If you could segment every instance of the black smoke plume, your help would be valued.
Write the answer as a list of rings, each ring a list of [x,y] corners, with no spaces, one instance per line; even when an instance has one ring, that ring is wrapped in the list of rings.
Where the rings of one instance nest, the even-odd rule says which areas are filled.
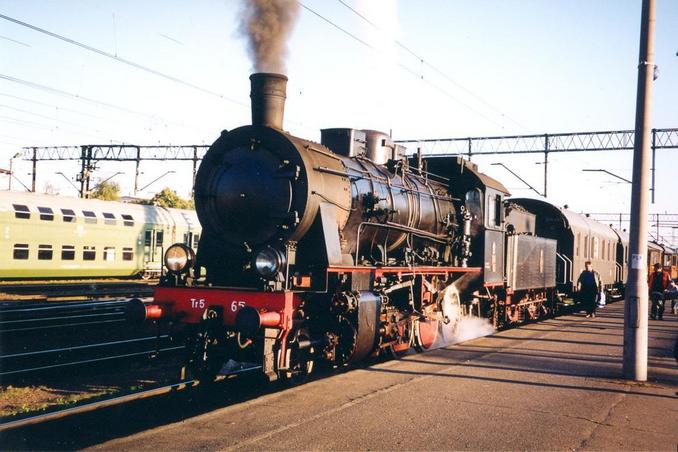
[[[243,5],[241,13],[242,20],[239,31],[247,40],[248,51],[252,59],[255,72],[263,72],[286,73],[287,41],[291,34],[299,12],[299,4],[294,0],[243,0]]]

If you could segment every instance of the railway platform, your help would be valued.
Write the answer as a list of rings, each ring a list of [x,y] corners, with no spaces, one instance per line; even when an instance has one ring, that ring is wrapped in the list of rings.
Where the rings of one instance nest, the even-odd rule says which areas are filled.
[[[107,450],[272,450],[605,450],[676,450],[678,443],[678,367],[673,356],[673,346],[678,330],[678,317],[667,312],[662,322],[650,320],[649,379],[645,384],[622,380],[623,303],[614,303],[601,310],[595,320],[576,314],[531,324],[428,352],[327,376],[293,388],[275,391],[217,408],[168,420],[158,411],[119,409],[105,415],[106,423],[97,434],[77,421],[63,432],[54,425],[25,433],[54,436],[54,448],[65,445],[56,437],[68,434],[70,446]],[[17,446],[17,437],[8,446]]]

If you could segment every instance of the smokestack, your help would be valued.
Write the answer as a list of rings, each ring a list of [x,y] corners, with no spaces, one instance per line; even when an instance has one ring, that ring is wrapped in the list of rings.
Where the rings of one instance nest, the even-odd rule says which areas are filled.
[[[277,129],[282,130],[283,126],[284,110],[286,95],[286,86],[288,79],[285,75],[273,73],[255,73],[250,76],[251,86],[251,93],[252,125],[259,126],[265,126]]]

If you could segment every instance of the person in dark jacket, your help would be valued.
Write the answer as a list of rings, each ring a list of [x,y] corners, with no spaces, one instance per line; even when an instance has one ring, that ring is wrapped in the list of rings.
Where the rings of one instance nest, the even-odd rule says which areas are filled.
[[[587,313],[586,318],[596,317],[597,297],[602,291],[602,283],[598,272],[592,269],[592,265],[591,261],[585,261],[585,268],[579,276],[577,284],[580,300],[584,307]]]
[[[652,301],[650,318],[652,319],[663,320],[664,306],[664,292],[668,289],[670,277],[667,272],[663,271],[660,263],[654,263],[654,271],[648,276],[648,282],[649,296]]]

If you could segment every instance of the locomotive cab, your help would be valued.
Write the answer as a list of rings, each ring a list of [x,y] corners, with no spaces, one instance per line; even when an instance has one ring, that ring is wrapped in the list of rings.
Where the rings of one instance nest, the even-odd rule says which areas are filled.
[[[428,172],[443,176],[448,180],[449,190],[455,193],[464,193],[463,208],[464,216],[468,223],[465,229],[470,244],[468,252],[461,252],[469,256],[467,265],[482,267],[482,285],[489,286],[498,286],[504,284],[504,265],[503,261],[505,225],[504,216],[504,199],[511,194],[500,182],[478,171],[477,165],[458,156],[430,156],[423,158],[423,164]],[[416,162],[412,158],[411,163]]]

